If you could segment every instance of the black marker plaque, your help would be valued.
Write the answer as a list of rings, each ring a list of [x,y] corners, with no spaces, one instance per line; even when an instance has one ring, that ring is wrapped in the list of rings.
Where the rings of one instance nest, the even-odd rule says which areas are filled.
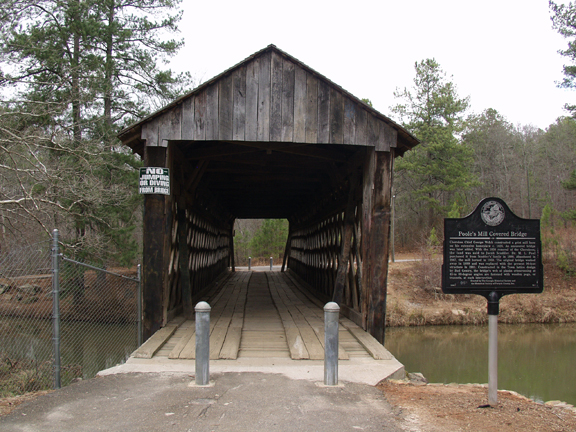
[[[459,219],[446,218],[444,223],[445,233],[442,290],[448,294],[478,294],[486,297],[492,292],[497,292],[499,296],[516,293],[541,293],[543,289],[543,273],[541,261],[540,220],[534,219],[522,219],[513,214],[504,201],[498,198],[488,198],[481,201],[475,210],[469,216]]]

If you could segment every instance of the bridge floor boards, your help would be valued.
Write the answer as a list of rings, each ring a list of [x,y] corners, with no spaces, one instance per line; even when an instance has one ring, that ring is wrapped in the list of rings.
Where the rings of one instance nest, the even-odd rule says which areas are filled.
[[[286,274],[277,271],[263,272],[238,271],[234,273],[217,292],[212,293],[207,300],[211,307],[210,359],[260,358],[269,357],[299,360],[322,360],[324,356],[324,334],[323,311],[320,303],[307,295],[297,281]],[[142,356],[166,357],[170,359],[195,359],[195,321],[178,318],[167,324],[172,327],[170,332],[166,332],[164,343],[156,336],[153,348],[142,346]],[[370,352],[360,340],[358,332],[363,330],[342,319],[339,331],[339,359],[344,360],[351,358],[372,357]]]

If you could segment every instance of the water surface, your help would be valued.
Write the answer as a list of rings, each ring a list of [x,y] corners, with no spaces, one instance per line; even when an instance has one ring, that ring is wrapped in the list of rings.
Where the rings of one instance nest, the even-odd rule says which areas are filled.
[[[576,405],[576,324],[548,324],[510,325],[498,324],[498,388],[516,391],[537,401],[560,400]],[[385,339],[385,346],[405,367],[407,372],[421,372],[430,382],[449,383],[488,383],[488,326],[425,326],[420,327],[387,328]]]

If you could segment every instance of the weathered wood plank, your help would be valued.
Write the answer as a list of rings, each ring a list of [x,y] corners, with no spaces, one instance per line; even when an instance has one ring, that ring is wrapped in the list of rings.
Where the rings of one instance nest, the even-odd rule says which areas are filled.
[[[293,360],[301,360],[310,359],[310,355],[307,349],[300,332],[297,327],[289,327],[285,329],[286,337],[288,346],[290,351],[290,355]]]
[[[143,344],[134,352],[133,357],[138,358],[145,358],[149,359],[153,357],[162,347],[174,333],[178,327],[177,325],[167,325],[157,331]]]
[[[306,138],[306,116],[307,96],[306,92],[307,88],[307,80],[306,73],[301,67],[295,66],[294,91],[294,130],[293,141],[301,143],[305,142]]]
[[[259,67],[258,96],[258,141],[262,141],[266,142],[270,140],[270,109],[271,87],[271,54],[265,54],[260,59]]]
[[[338,261],[338,266],[336,280],[332,300],[339,305],[342,304],[346,274],[348,267],[353,230],[356,205],[355,199],[357,187],[357,179],[355,175],[351,178],[347,206],[345,212],[344,220],[343,239],[340,254]]]
[[[155,118],[150,121],[143,124],[141,132],[141,138],[146,141],[146,147],[153,147],[158,146],[159,140],[159,119]]]
[[[344,98],[344,119],[343,144],[356,144],[356,104],[352,102],[352,100],[348,98]]]
[[[343,144],[344,108],[344,99],[341,93],[332,88],[330,90],[330,143],[337,144]]]
[[[182,108],[182,140],[194,140],[195,124],[195,110],[194,106],[195,98],[193,97],[189,97],[183,101]]]
[[[281,141],[286,142],[292,142],[294,134],[294,113],[295,77],[295,65],[291,61],[284,59],[283,63],[282,80],[282,120]]]
[[[192,319],[194,316],[194,309],[192,303],[192,296],[190,274],[188,265],[189,261],[189,249],[187,240],[188,232],[186,213],[184,206],[185,199],[180,199],[178,211],[177,215],[178,219],[177,223],[178,227],[178,251],[181,293],[182,299],[183,313],[186,318]]]
[[[367,113],[367,136],[366,134],[367,144],[376,147],[378,143],[379,135],[379,130],[380,124],[376,117],[369,113]]]
[[[231,140],[233,135],[234,98],[233,77],[232,75],[228,75],[220,79],[218,90],[218,126],[219,132],[218,136],[220,140]]]
[[[216,325],[210,335],[210,359],[213,360],[218,359],[228,330],[228,325]],[[226,323],[229,324],[229,320],[226,320]]]
[[[356,110],[356,126],[355,145],[368,145],[367,138],[367,119],[368,113],[364,109],[357,107]]]
[[[259,81],[260,59],[258,58],[247,65],[246,74],[246,94],[245,139],[248,141],[256,141],[258,138],[258,95]]]
[[[194,332],[188,340],[187,342],[180,352],[178,358],[183,359],[195,359],[196,343],[196,337],[195,330],[194,328]]]
[[[318,318],[308,306],[304,304],[296,294],[285,284],[284,280],[278,275],[274,275],[277,284],[278,294],[285,307],[290,310],[290,314],[302,337],[304,343],[311,359],[324,359],[324,350],[323,346],[324,338],[324,327],[323,318]],[[348,356],[344,348],[339,345],[339,359],[348,359]]]
[[[234,310],[225,339],[219,354],[219,359],[236,359],[239,352],[243,324],[244,322],[244,312],[246,300],[248,282],[250,277],[247,272],[236,279],[236,286],[239,291],[237,299],[234,305]]]
[[[310,143],[313,144],[318,142],[318,110],[319,112],[318,104],[318,81],[313,75],[306,73],[306,80],[307,84],[306,91],[306,108],[305,133],[306,143]]]
[[[397,139],[397,131],[390,126],[380,122],[379,139],[374,150],[379,151],[390,151],[390,148],[395,148]]]
[[[389,152],[376,152],[375,162],[373,199],[370,219],[371,217],[370,239],[368,251],[364,262],[370,263],[367,271],[370,275],[370,281],[366,286],[366,293],[369,299],[367,322],[367,331],[384,345],[384,339],[387,288],[389,234],[390,230],[390,201],[392,181],[393,157],[393,150]]]
[[[280,290],[279,286],[281,282],[277,275],[270,275],[268,279],[270,292],[277,309],[280,315],[283,324],[287,342],[290,352],[290,356],[293,360],[304,359],[309,359],[310,355],[307,349],[303,339],[297,326],[285,303],[280,296]]]
[[[379,360],[391,360],[392,356],[388,350],[372,336],[351,321],[346,319],[341,319],[340,324],[349,331],[374,359]]]
[[[324,360],[324,350],[316,334],[313,329],[306,324],[302,323],[297,323],[303,341],[309,354],[311,360]]]
[[[329,143],[330,137],[330,88],[327,83],[318,80],[318,143]]]
[[[242,327],[230,327],[226,335],[224,343],[220,351],[218,358],[221,359],[229,359],[233,360],[237,359],[239,350],[242,331]]]
[[[282,136],[282,93],[283,89],[282,85],[283,75],[283,64],[282,57],[273,52],[271,62],[271,79],[270,112],[270,141],[280,141]]]
[[[160,122],[159,125],[159,145],[166,146],[162,141],[169,140],[181,140],[181,119],[182,105],[176,105],[170,110],[165,113],[158,118]]]
[[[205,90],[197,94],[194,98],[194,133],[193,135],[195,140],[206,140],[206,127],[207,105],[207,91]]]
[[[219,113],[218,106],[219,98],[218,94],[219,90],[219,86],[215,84],[209,86],[206,90],[206,140],[219,140]]]
[[[195,326],[194,324],[187,328],[182,336],[178,342],[168,356],[169,359],[189,358],[191,357],[181,357],[182,352],[187,345],[195,334]],[[195,337],[194,339],[194,347],[195,345]]]
[[[361,236],[362,275],[362,285],[363,289],[362,298],[362,327],[366,329],[369,303],[369,293],[367,287],[371,286],[371,274],[369,266],[370,260],[368,257],[370,249],[370,240],[372,225],[372,214],[375,165],[375,152],[373,148],[369,147],[367,149],[363,172],[362,201]]]
[[[169,220],[166,212],[167,200],[164,195],[144,195],[143,240],[142,305],[144,318],[143,323],[143,339],[147,339],[164,325],[164,284],[166,279],[167,257],[168,253],[166,245],[170,243],[167,239],[166,226],[171,224],[171,214]],[[144,162],[146,166],[166,167],[167,163],[167,149],[162,147],[153,147],[145,146]]]
[[[232,140],[245,140],[246,116],[246,67],[242,67],[234,71],[233,76],[233,127]]]

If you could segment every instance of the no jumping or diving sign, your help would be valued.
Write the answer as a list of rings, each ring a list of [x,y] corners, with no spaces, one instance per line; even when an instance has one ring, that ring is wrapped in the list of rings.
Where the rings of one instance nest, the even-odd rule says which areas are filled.
[[[170,195],[170,177],[168,168],[154,167],[144,167],[140,168],[139,191],[140,194],[155,194]]]

